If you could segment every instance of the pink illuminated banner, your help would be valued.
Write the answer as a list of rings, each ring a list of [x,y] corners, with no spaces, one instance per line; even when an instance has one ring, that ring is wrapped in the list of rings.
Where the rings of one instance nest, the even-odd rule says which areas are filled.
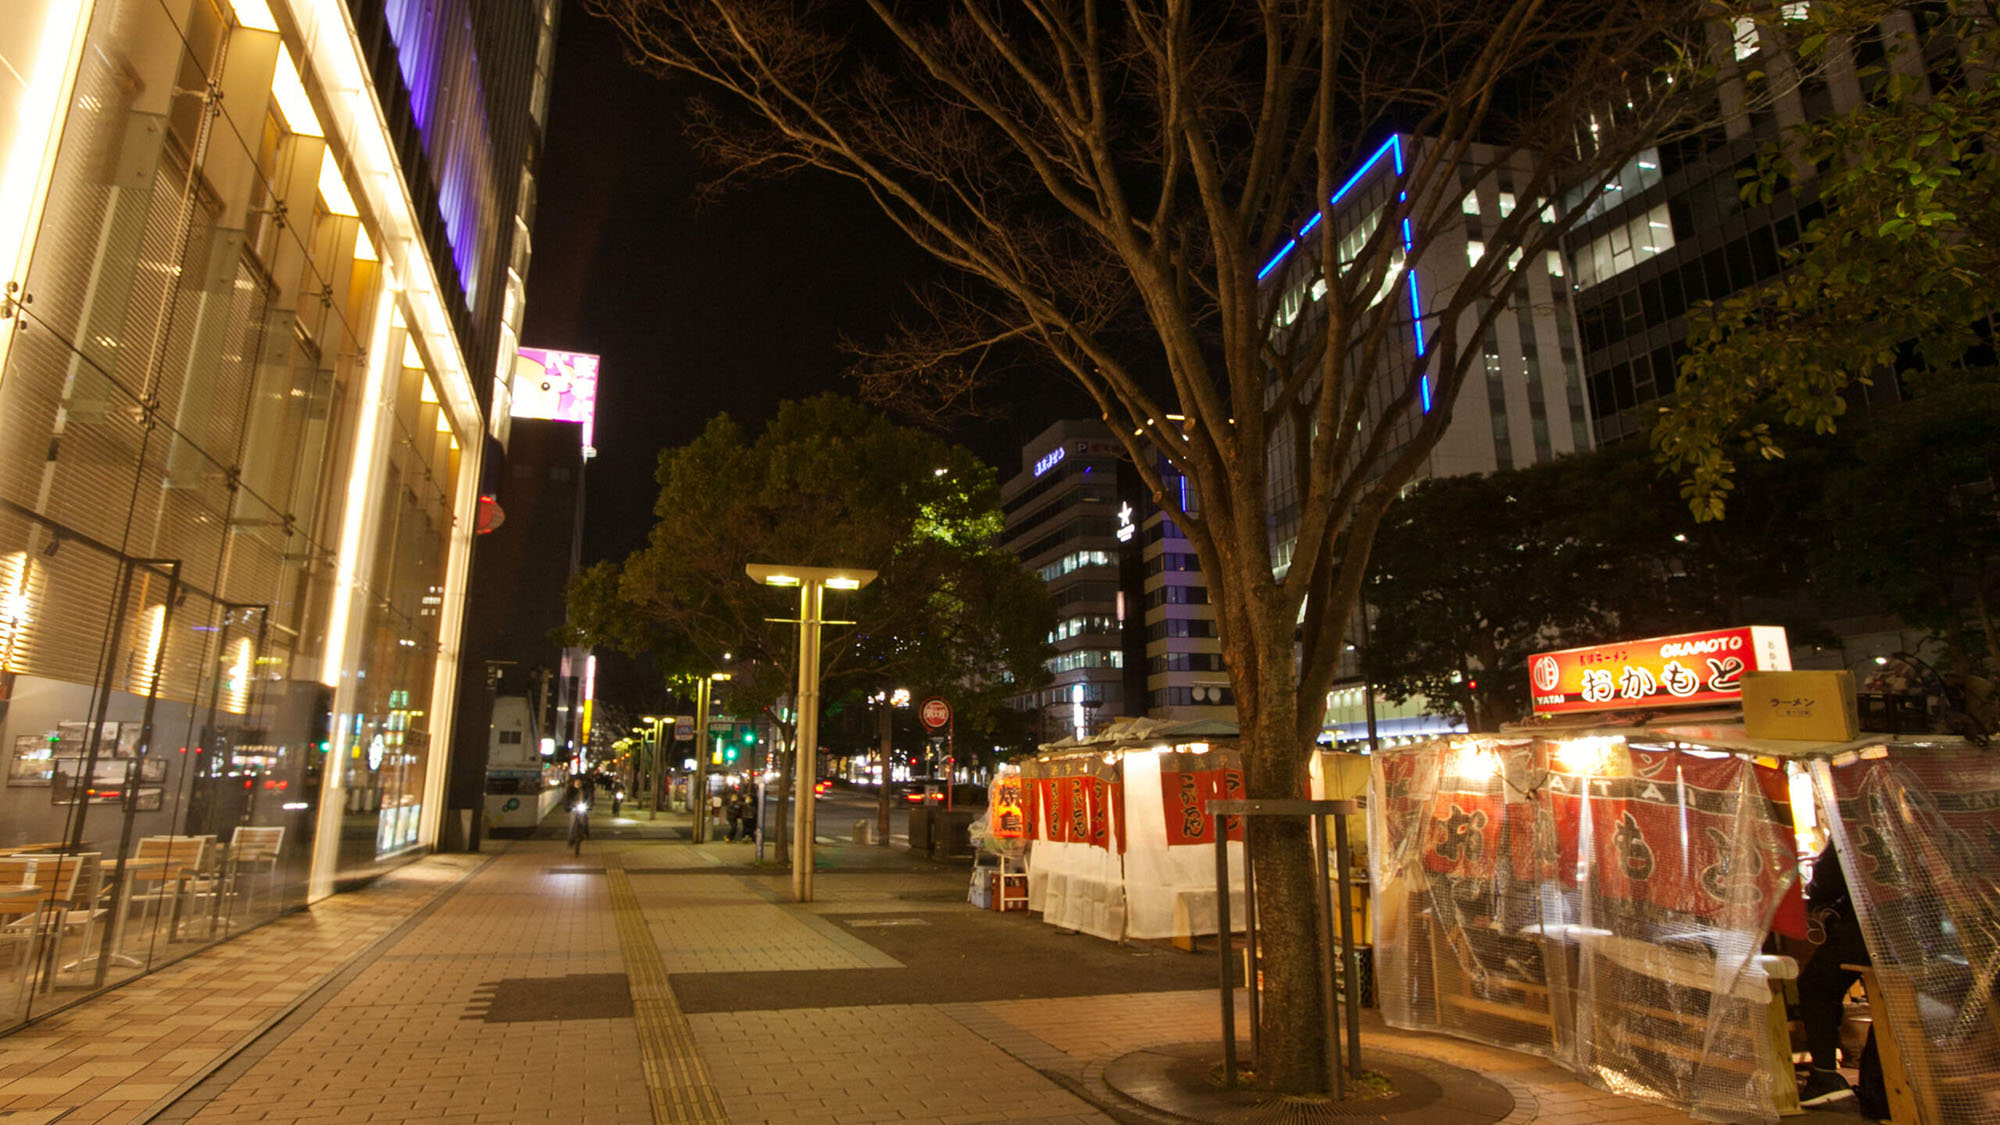
[[[518,349],[512,388],[512,417],[581,422],[583,446],[589,451],[592,443],[600,357],[592,354],[523,347]]]

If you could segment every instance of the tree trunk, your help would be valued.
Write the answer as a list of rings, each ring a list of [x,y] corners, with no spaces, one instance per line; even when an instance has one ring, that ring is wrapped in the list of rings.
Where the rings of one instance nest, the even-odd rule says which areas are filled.
[[[1319,977],[1320,950],[1309,825],[1305,820],[1286,817],[1246,817],[1255,871],[1260,950],[1263,954],[1264,991],[1260,1013],[1260,1053],[1255,1062],[1258,1085],[1283,1093],[1321,1093],[1330,1087],[1325,1068],[1325,1015]],[[1253,710],[1239,716],[1247,796],[1253,799],[1296,799],[1306,795],[1307,764],[1314,745],[1299,736],[1300,707],[1293,670],[1290,629],[1261,639],[1258,667],[1263,671]]]

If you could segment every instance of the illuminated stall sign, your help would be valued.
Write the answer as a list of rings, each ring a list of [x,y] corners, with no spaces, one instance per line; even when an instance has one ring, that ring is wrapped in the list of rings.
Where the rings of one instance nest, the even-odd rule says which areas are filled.
[[[1739,701],[1744,672],[1790,670],[1788,646],[1782,626],[1753,626],[1645,639],[1539,654],[1529,660],[1533,707],[1537,714],[1550,714],[1712,704]]]
[[[1022,779],[1018,776],[1003,776],[995,781],[992,794],[992,834],[999,839],[1020,839],[1026,834],[1026,813]]]

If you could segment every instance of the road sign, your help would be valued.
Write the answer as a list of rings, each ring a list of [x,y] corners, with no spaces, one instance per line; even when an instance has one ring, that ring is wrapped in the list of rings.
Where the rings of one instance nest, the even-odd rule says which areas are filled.
[[[952,712],[949,704],[943,698],[933,697],[923,702],[920,709],[920,718],[926,727],[934,729],[943,727],[951,721]]]
[[[691,740],[694,736],[695,725],[694,716],[688,715],[674,716],[674,738],[678,741]]]

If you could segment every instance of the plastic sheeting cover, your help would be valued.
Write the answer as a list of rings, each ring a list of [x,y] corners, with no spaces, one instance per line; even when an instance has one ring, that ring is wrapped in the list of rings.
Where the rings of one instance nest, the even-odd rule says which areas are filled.
[[[1829,822],[1883,996],[1871,998],[1877,1034],[1892,1034],[1924,1120],[1942,1125],[2000,1122],[2000,1012],[1995,980],[2000,978],[2000,756],[1988,750],[1902,749],[1880,756],[1847,755],[1813,765],[1820,806],[1835,810]]]
[[[1774,915],[1783,905],[1788,925],[1803,922],[1783,775],[1731,756],[1628,744],[1619,737],[1563,742],[1540,739],[1437,741],[1385,752],[1374,758],[1370,807],[1377,936],[1377,982],[1385,1019],[1396,1027],[1441,1031],[1557,1059],[1600,1089],[1675,1105],[1716,1120],[1774,1120],[1773,1081],[1790,1080],[1790,1057],[1775,1043],[1767,1018],[1774,998],[1758,954]]]

